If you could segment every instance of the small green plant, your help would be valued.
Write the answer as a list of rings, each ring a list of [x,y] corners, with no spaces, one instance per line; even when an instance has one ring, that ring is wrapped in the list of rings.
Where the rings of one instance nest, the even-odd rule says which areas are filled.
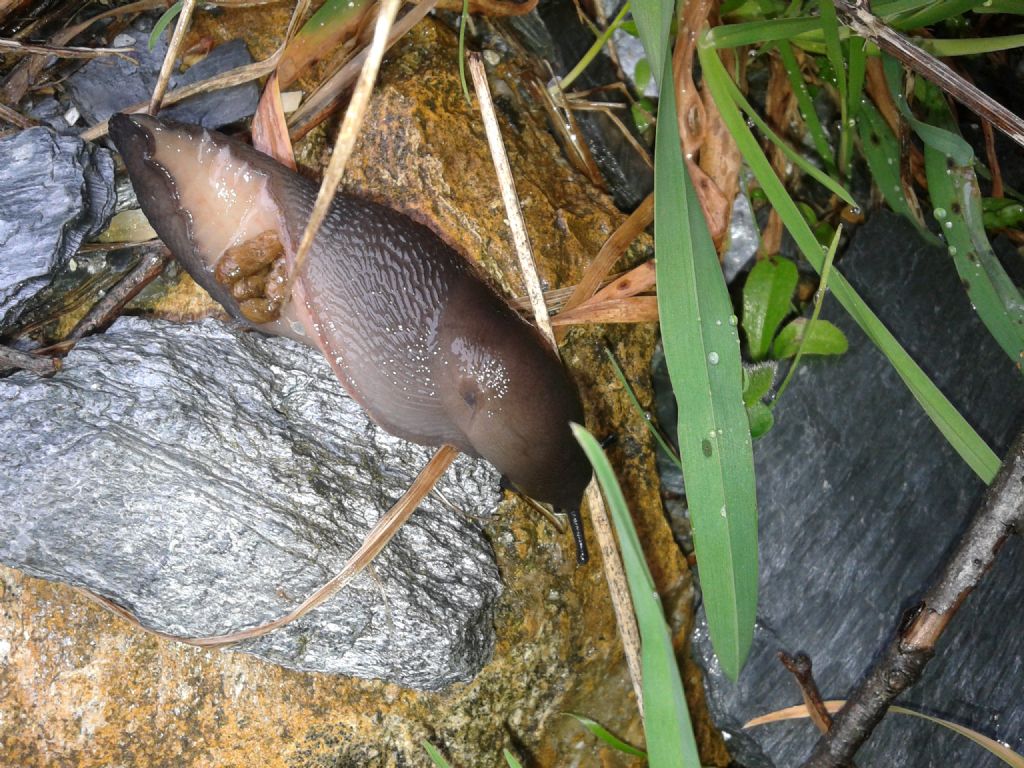
[[[161,15],[152,28],[148,41],[148,49],[153,51],[162,33],[181,12],[183,5],[182,0],[178,0]]]

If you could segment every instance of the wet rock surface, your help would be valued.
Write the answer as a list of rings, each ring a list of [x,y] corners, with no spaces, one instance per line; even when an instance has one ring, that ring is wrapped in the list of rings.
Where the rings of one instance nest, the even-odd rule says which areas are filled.
[[[714,662],[704,625],[697,630],[695,646],[708,675],[708,697],[716,722],[730,734],[729,747],[737,761],[750,768],[799,765],[809,753],[818,733],[806,720],[740,731],[746,719],[801,702],[798,688],[776,658],[777,651],[809,653],[817,681],[825,698],[845,698],[887,642],[903,610],[911,608],[964,527],[984,485],[945,442],[888,363],[831,296],[821,315],[841,327],[850,340],[849,353],[837,359],[805,361],[775,412],[775,428],[755,444],[761,541],[761,595],[754,649],[737,685],[726,680]],[[880,211],[858,233],[840,268],[905,347],[1000,456],[1024,418],[1024,387],[1020,375],[975,317],[946,252],[922,243],[909,224],[892,214]],[[945,634],[922,680],[897,703],[962,723],[1022,750],[1024,619],[1015,607],[1024,588],[1023,545],[1013,538]],[[1002,763],[963,738],[925,721],[889,714],[858,758],[858,764],[897,764],[909,767],[960,764],[994,768]]]
[[[506,747],[531,766],[636,766],[640,762],[604,746],[561,712],[583,712],[634,743],[642,743],[642,731],[599,561],[577,569],[571,538],[513,496],[506,496],[497,513],[482,521],[506,586],[495,606],[495,653],[475,678],[438,691],[412,691],[389,683],[287,669],[246,654],[196,649],[141,632],[90,603],[63,584],[39,580],[0,565],[0,737],[12,764],[27,768],[66,764],[89,768],[118,764],[183,768],[260,765],[269,768],[426,765],[422,739],[431,740],[454,766],[497,766]],[[348,190],[412,212],[436,227],[512,296],[523,293],[483,128],[460,92],[456,36],[427,18],[388,53],[357,149],[346,171]],[[689,573],[663,516],[649,435],[606,359],[605,346],[610,344],[643,403],[650,402],[649,361],[656,334],[653,325],[575,329],[561,350],[581,392],[592,432],[619,437],[610,452],[642,540],[680,653],[706,766],[728,764],[718,732],[705,717],[698,671],[685,651],[693,613]],[[507,104],[500,113],[502,130],[543,279],[553,287],[570,285],[624,217],[611,200],[569,167],[537,111]],[[257,57],[272,52],[289,14],[287,5],[276,4],[197,15],[197,33],[225,41],[243,35]],[[182,279],[178,290],[154,297],[143,309],[165,316],[194,318],[210,311],[210,300]],[[317,131],[296,148],[300,166],[315,176],[323,159],[323,131]],[[493,87],[511,90],[520,78],[520,62],[503,63],[491,74]],[[650,256],[648,238],[623,259],[624,268]]]
[[[112,56],[94,59],[70,77],[67,82],[72,100],[88,123],[97,123],[108,119],[112,114],[135,104],[148,102],[156,83],[168,45],[169,33],[165,31],[153,47],[149,48],[149,35],[154,21],[153,17],[142,17],[115,41],[116,46],[133,48],[129,55],[135,62]],[[198,124],[208,128],[215,128],[239,121],[254,114],[260,91],[254,81],[244,84],[197,95],[161,110],[161,115],[168,119]],[[191,84],[253,62],[243,39],[235,39],[214,47],[208,55],[183,72],[173,69],[168,91]]]
[[[48,380],[21,373],[0,381],[0,477],[5,509],[0,518],[0,561],[34,575],[86,587],[130,609],[148,628],[185,637],[223,634],[259,624],[284,614],[341,569],[374,523],[401,495],[434,451],[402,441],[378,429],[342,390],[319,353],[291,341],[231,330],[216,320],[187,325],[124,318],[105,334],[80,342],[58,375]],[[294,669],[381,678],[416,688],[436,689],[476,674],[493,648],[493,611],[501,589],[493,555],[474,517],[491,512],[499,499],[497,474],[488,464],[461,457],[437,487],[456,511],[430,496],[366,573],[315,611],[271,634],[234,647]]]
[[[113,187],[113,159],[110,152],[71,136],[58,135],[46,128],[31,128],[0,140],[0,330],[14,322],[25,305],[48,281],[48,275],[66,264],[85,239],[99,233],[112,214],[115,198]]]

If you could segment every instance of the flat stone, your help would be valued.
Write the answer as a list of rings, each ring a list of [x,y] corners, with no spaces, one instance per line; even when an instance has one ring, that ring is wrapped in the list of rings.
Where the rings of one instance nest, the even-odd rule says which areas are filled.
[[[434,450],[404,442],[378,429],[343,391],[319,353],[291,341],[231,330],[216,319],[188,325],[124,318],[103,335],[81,341],[57,376],[44,380],[23,372],[0,381],[0,481],[6,509],[0,520],[0,561],[33,575],[86,587],[129,609],[147,627],[178,636],[194,637],[232,632],[284,615],[341,569],[373,524],[403,493]],[[473,516],[490,513],[499,500],[497,474],[488,464],[461,457],[437,486],[447,503],[430,496],[367,571],[322,606],[272,634],[234,647],[292,669],[386,679],[412,688],[435,689],[472,677],[489,658],[494,643],[493,610],[501,589],[493,554]]]
[[[66,264],[85,239],[99,233],[111,216],[115,198],[113,188],[113,160],[110,152],[72,136],[59,135],[46,128],[38,127],[24,130],[0,140],[0,297],[0,330],[11,324],[29,299],[49,282],[48,275]]]
[[[779,651],[806,652],[813,660],[816,679],[825,698],[846,698],[892,635],[902,611],[913,606],[966,525],[984,485],[948,445],[881,354],[830,295],[821,314],[843,329],[850,341],[849,353],[835,359],[806,359],[775,411],[775,428],[755,444],[760,519],[761,591],[754,650],[736,685],[724,678],[712,657],[705,624],[697,630],[695,645],[708,674],[708,698],[715,721],[730,737],[729,746],[734,758],[746,767],[799,765],[808,755],[818,733],[807,720],[740,730],[747,719],[801,702],[797,686],[775,657]],[[947,253],[921,242],[910,225],[889,212],[878,212],[858,233],[839,267],[914,358],[1001,456],[1024,417],[1024,381],[975,316]],[[1024,592],[1023,545],[1016,539],[1009,542],[977,592],[972,594],[945,634],[922,679],[898,703],[972,727],[1021,751],[1024,746],[1024,674],[1024,622],[1015,597]],[[859,764],[999,766],[1003,764],[962,737],[920,719],[889,715],[857,758]]]
[[[67,79],[72,100],[88,123],[95,124],[106,120],[113,114],[135,104],[148,101],[156,84],[168,44],[169,32],[165,31],[151,50],[147,41],[155,19],[141,16],[117,42],[123,47],[132,47],[132,52],[128,54],[135,62],[113,55],[92,60]],[[259,97],[259,89],[254,81],[244,84],[197,95],[161,110],[162,116],[173,120],[198,124],[208,128],[215,128],[239,121],[253,114]],[[191,84],[253,62],[244,41],[235,39],[216,46],[201,60],[182,73],[175,69],[171,77],[168,90]]]

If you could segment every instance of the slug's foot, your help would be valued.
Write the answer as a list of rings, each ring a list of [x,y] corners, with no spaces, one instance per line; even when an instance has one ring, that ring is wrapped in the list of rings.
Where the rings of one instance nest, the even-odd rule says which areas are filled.
[[[258,325],[277,320],[285,300],[284,291],[288,269],[283,247],[276,231],[268,230],[253,238],[226,250],[216,264],[215,277],[218,282],[228,288],[238,303],[242,314],[248,320]]]

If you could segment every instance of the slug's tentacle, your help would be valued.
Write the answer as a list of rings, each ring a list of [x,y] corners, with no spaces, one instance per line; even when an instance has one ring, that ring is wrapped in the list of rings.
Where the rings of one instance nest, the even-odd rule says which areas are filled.
[[[294,254],[317,193],[316,185],[241,142],[195,126],[168,124],[146,115],[114,115],[109,133],[122,154],[142,206],[154,228],[190,274],[233,315],[268,333],[288,335],[322,350],[344,386],[386,431],[428,446],[448,443],[491,462],[523,493],[562,509],[577,509],[592,470],[570,431],[569,421],[583,421],[580,401],[560,362],[535,331],[481,278],[470,264],[430,230],[395,211],[364,201],[337,196],[288,297],[281,295]]]

